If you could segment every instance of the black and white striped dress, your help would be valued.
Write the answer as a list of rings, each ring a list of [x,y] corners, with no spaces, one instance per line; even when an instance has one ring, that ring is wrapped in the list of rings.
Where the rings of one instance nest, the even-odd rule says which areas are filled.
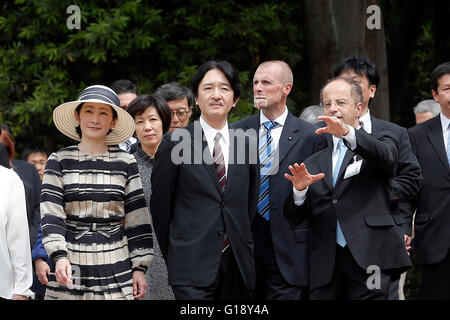
[[[145,272],[153,259],[153,250],[152,229],[136,161],[134,157],[115,146],[109,146],[106,153],[94,156],[81,152],[77,146],[71,146],[60,150],[49,157],[44,174],[41,197],[41,219],[43,244],[48,254],[53,261],[66,256],[71,264],[73,272],[73,287],[62,286],[57,283],[54,275],[50,275],[45,297],[49,299],[133,299],[132,270],[141,270]]]

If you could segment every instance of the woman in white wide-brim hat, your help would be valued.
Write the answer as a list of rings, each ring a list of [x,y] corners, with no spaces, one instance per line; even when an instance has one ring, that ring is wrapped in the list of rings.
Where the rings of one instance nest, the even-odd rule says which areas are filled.
[[[152,229],[137,165],[134,157],[118,148],[117,144],[127,140],[133,134],[135,126],[132,117],[119,106],[119,100],[115,92],[106,86],[94,85],[83,90],[76,101],[61,104],[53,111],[53,120],[60,132],[81,143],[57,151],[50,156],[47,163],[42,184],[41,208],[42,241],[47,252],[55,264],[55,274],[50,274],[45,299],[138,299],[144,296],[147,288],[145,273],[153,258]]]

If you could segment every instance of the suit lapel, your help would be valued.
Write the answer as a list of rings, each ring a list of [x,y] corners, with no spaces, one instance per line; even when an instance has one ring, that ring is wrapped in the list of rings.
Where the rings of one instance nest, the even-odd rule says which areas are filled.
[[[319,158],[319,164],[320,172],[322,172],[325,174],[324,181],[326,185],[330,190],[333,189],[332,182],[332,157],[333,147],[332,136],[328,134],[327,135],[327,142],[328,146],[324,151],[325,155],[324,156]]]
[[[229,130],[230,145],[229,148],[230,148],[229,152],[228,167],[226,173],[226,180],[225,191],[226,193],[228,189],[231,189],[227,186],[231,186],[233,179],[234,174],[237,168],[237,163],[238,165],[237,158],[238,154],[237,153],[237,140],[234,134],[233,135],[233,130]]]
[[[295,126],[294,120],[294,116],[289,112],[285,122],[280,138],[278,146],[279,154],[279,163],[281,163],[286,156],[299,139],[302,139],[298,133],[297,133],[300,129]]]
[[[371,122],[372,130],[371,134],[377,133],[381,131],[383,129],[380,125],[380,124],[377,120],[377,119],[371,116],[370,119],[371,117]]]
[[[447,171],[449,168],[449,166],[445,149],[443,137],[442,132],[442,127],[439,115],[432,120],[428,123],[427,134],[428,138],[436,153],[438,157],[446,169]]]

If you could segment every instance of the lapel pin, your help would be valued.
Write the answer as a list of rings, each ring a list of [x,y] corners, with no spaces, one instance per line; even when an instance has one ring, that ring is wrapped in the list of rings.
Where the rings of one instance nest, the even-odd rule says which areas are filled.
[[[292,140],[292,136],[291,138],[289,135],[288,140]]]

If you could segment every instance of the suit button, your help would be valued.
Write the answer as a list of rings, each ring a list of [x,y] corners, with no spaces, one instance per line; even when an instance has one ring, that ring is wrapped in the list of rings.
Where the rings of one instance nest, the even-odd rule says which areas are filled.
[[[339,200],[333,199],[332,202],[332,204],[336,204],[338,201]]]
[[[223,236],[224,235],[224,231],[217,231],[217,235],[219,236]]]

